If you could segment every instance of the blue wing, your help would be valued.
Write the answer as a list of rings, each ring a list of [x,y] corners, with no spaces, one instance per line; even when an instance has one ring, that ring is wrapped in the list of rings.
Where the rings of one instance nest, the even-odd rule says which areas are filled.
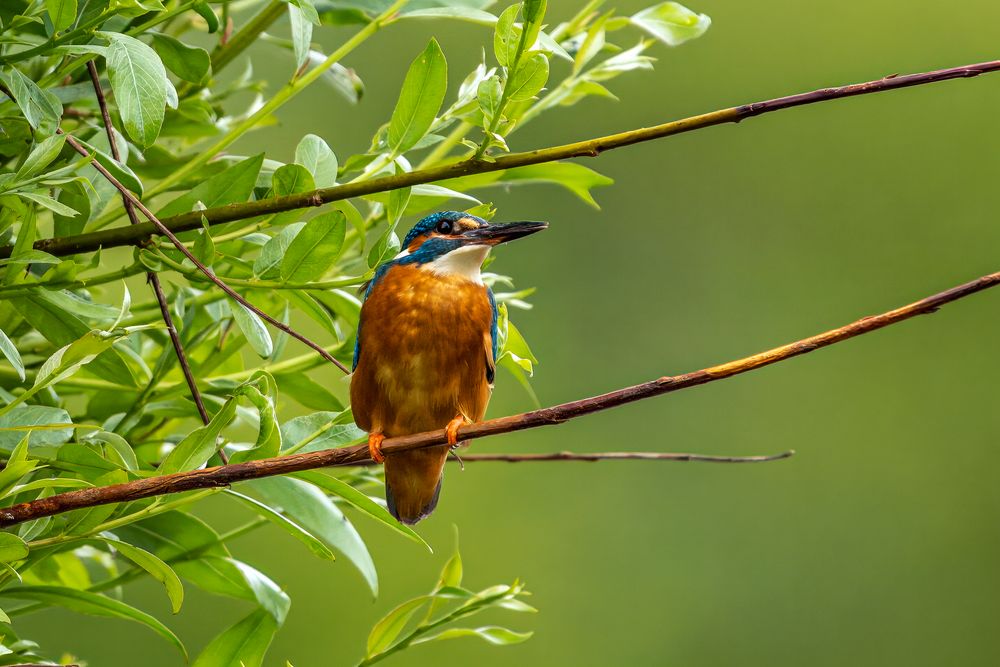
[[[362,304],[366,301],[375,285],[384,275],[391,265],[391,262],[382,265],[376,270],[371,280],[363,286],[363,291]],[[361,345],[361,317],[359,317],[359,322],[356,337],[352,367],[352,373],[356,368],[360,357]],[[494,341],[495,339],[495,322],[496,318],[494,305]]]
[[[492,312],[491,330],[492,348],[492,363],[487,364],[486,372],[486,376],[488,383],[493,384],[495,376],[495,366],[498,355],[498,310],[494,295],[491,289],[487,287],[487,293]]]

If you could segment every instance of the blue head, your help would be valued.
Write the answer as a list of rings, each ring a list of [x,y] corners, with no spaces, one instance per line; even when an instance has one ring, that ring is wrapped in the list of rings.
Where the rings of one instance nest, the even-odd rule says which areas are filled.
[[[393,263],[426,265],[435,263],[439,266],[433,268],[478,269],[492,246],[529,235],[547,227],[547,223],[535,222],[518,222],[502,224],[491,224],[482,218],[458,211],[445,211],[430,215],[420,220],[409,232],[403,240],[401,253],[394,259]]]

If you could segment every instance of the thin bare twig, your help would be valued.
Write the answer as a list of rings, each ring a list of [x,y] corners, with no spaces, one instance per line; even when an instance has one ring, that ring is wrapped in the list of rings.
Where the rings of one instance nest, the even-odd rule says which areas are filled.
[[[146,274],[147,280],[153,290],[179,364],[200,416],[204,424],[208,424],[210,419],[194,377],[184,349],[172,317],[167,300],[157,273],[149,270]],[[113,159],[120,162],[120,155],[114,134],[112,121],[95,62],[91,60],[86,63],[98,103]],[[122,201],[131,225],[141,224],[131,200],[125,193],[121,193]],[[220,450],[219,454],[224,463],[229,463],[225,453]]]
[[[611,452],[579,453],[567,451],[548,453],[510,454],[487,453],[481,454],[462,454],[460,462],[506,462],[511,463],[532,462],[567,461],[595,462],[610,460],[633,460],[656,461],[721,463],[729,464],[770,462],[789,458],[795,455],[794,449],[772,455],[732,456],[710,455],[688,453],[646,452]]]
[[[115,188],[149,219],[160,233],[167,237],[180,252],[187,258],[212,282],[231,298],[275,327],[317,351],[322,357],[346,373],[350,372],[345,365],[335,358],[320,345],[292,328],[269,315],[249,302],[219,278],[189,251],[186,247],[157,217],[102,165],[95,160],[92,164]],[[66,133],[67,141],[79,154],[88,157],[93,157],[88,150],[71,135]],[[66,134],[59,129],[60,133]]]
[[[784,109],[849,97],[882,92],[961,78],[969,78],[1000,70],[1000,60],[913,74],[887,77],[857,84],[822,89],[719,110],[646,128],[642,128],[568,144],[501,156],[494,159],[470,159],[439,166],[294,194],[196,211],[165,218],[161,223],[175,233],[201,228],[203,218],[213,225],[297,209],[320,206],[332,202],[453,178],[581,157],[596,157],[606,151],[727,123],[737,123],[745,119]],[[38,240],[33,247],[55,255],[63,255],[94,251],[99,248],[133,244],[159,231],[155,224],[144,223],[137,227],[113,228],[79,235]],[[9,256],[12,246],[0,247],[0,258]]]
[[[739,375],[907,320],[918,315],[932,313],[947,304],[1000,284],[1000,271],[875,316],[865,317],[844,326],[740,359],[678,376],[667,376],[600,395],[516,415],[484,421],[461,428],[460,439],[467,440],[562,423],[575,418],[638,401]],[[7,527],[28,520],[83,508],[199,489],[222,487],[242,481],[324,467],[368,463],[370,459],[367,444],[350,447],[303,453],[141,479],[121,484],[75,490],[0,509],[0,527]],[[392,453],[447,443],[447,432],[440,430],[385,439],[382,446],[383,452]]]

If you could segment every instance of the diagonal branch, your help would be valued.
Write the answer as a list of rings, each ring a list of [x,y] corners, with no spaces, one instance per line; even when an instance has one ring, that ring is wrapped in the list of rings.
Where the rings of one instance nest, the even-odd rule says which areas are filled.
[[[737,123],[745,119],[780,110],[837,99],[887,91],[961,78],[969,78],[1000,70],[1000,60],[901,76],[894,75],[863,83],[823,89],[720,110],[658,125],[558,146],[502,156],[495,159],[470,159],[444,165],[294,194],[196,211],[166,218],[161,222],[174,233],[200,228],[203,217],[212,225],[303,208],[321,206],[327,203],[458,177],[580,157],[596,157],[605,151],[727,123]],[[108,229],[79,235],[37,241],[34,247],[54,255],[64,255],[94,251],[101,247],[131,245],[159,231],[154,223],[145,223],[133,227]],[[0,258],[9,256],[12,247],[0,247]]]
[[[212,282],[231,298],[275,327],[309,346],[316,351],[325,359],[346,373],[350,372],[340,361],[336,359],[322,346],[290,327],[257,308],[215,275],[212,271],[197,259],[186,247],[158,218],[100,163],[95,160],[90,163],[136,208],[146,216],[159,232],[167,237],[181,253],[186,257]],[[67,142],[80,154],[87,157],[94,157],[72,135],[66,134]],[[125,229],[136,229],[135,225]],[[58,132],[65,134],[60,128]]]
[[[204,424],[208,424],[210,419],[194,377],[173,319],[160,281],[156,271],[147,271],[147,281],[153,290],[179,364],[200,416]],[[86,64],[98,103],[113,159],[120,162],[120,155],[114,134],[112,121],[100,80],[96,65],[92,59]],[[121,193],[122,202],[131,225],[140,224],[135,208],[127,194]],[[219,450],[224,463],[228,463],[224,453]]]
[[[562,423],[575,418],[657,396],[705,384],[748,372],[895,324],[922,314],[933,313],[944,305],[1000,284],[1000,271],[875,316],[865,317],[847,325],[727,363],[676,376],[667,376],[600,395],[516,415],[488,420],[467,426],[461,430],[460,439],[467,440]],[[350,447],[303,453],[141,479],[121,484],[75,490],[0,509],[0,529],[25,521],[78,509],[200,489],[223,487],[236,482],[324,467],[370,463],[367,444]],[[389,453],[445,444],[448,438],[444,429],[385,439],[382,452]]]

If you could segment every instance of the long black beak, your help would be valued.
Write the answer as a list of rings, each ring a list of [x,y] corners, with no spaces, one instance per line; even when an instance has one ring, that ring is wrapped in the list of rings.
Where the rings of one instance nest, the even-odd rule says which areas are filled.
[[[527,236],[547,228],[549,223],[543,222],[534,222],[523,221],[510,223],[492,224],[463,232],[462,237],[463,241],[471,245],[496,245]]]

